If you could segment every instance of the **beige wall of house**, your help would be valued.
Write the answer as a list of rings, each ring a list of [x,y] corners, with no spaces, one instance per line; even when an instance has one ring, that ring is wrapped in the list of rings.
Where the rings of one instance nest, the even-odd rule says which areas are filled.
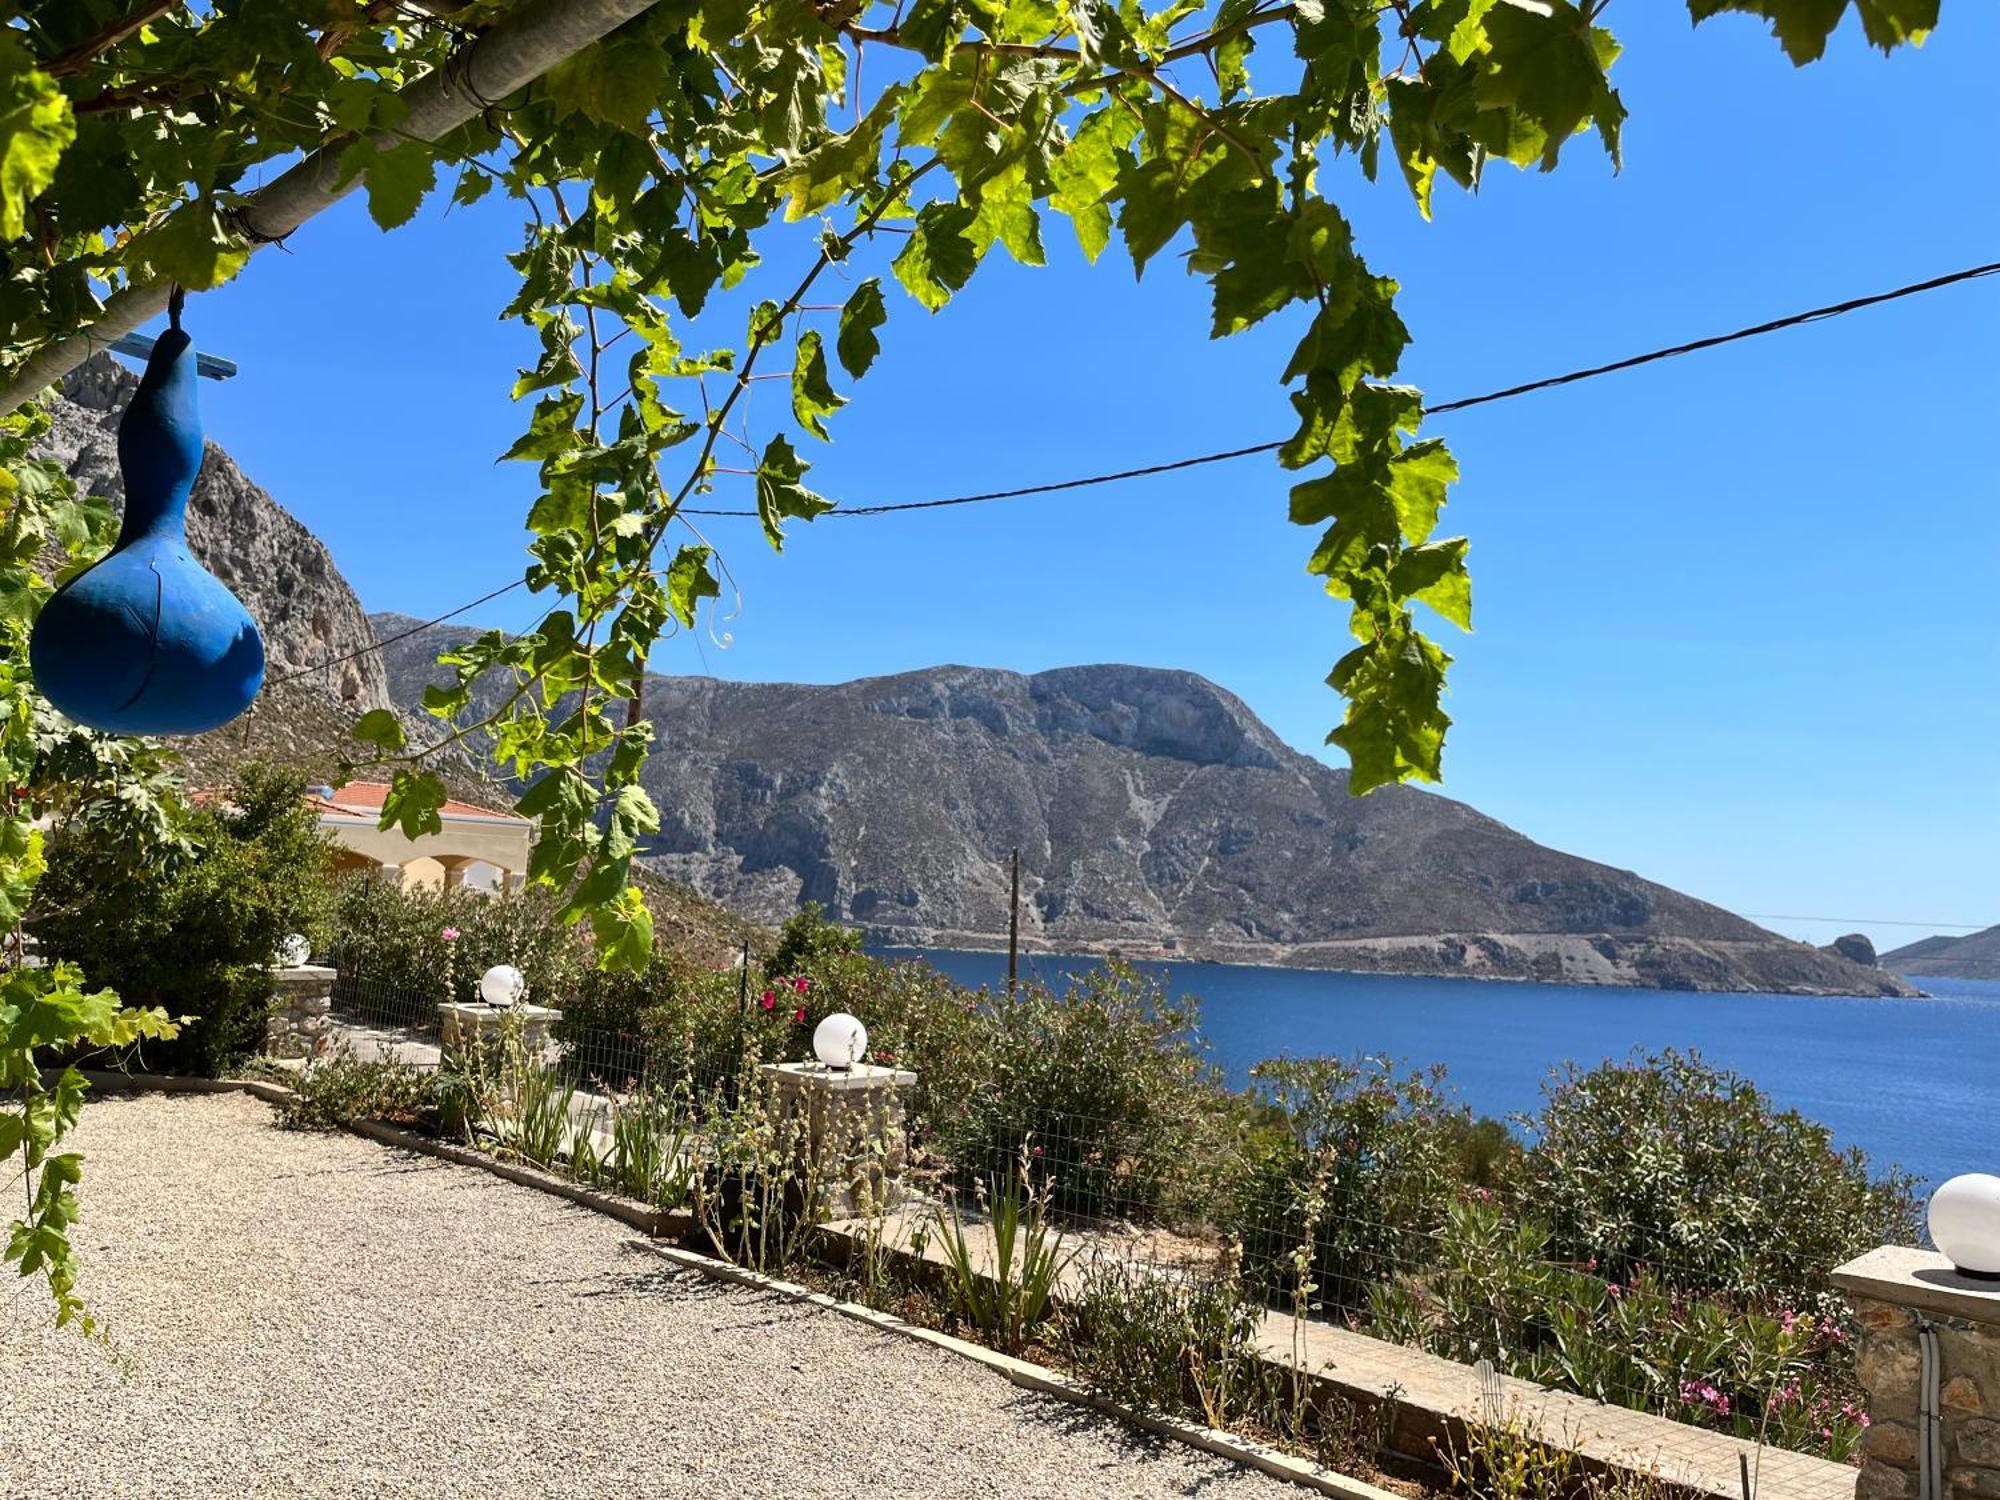
[[[515,818],[477,818],[445,814],[442,831],[412,840],[398,830],[385,831],[354,817],[331,813],[321,815],[320,824],[342,848],[335,862],[341,869],[370,869],[397,884],[417,888],[457,887],[463,884],[489,888],[495,884],[518,885],[524,877],[534,825]]]

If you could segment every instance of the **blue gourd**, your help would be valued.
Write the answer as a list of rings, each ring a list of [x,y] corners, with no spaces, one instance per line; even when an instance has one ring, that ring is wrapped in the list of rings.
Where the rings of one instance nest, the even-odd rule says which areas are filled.
[[[188,552],[185,508],[204,453],[196,391],[196,356],[177,319],[159,340],[118,429],[118,455],[126,492],[122,529],[112,552],[60,589],[43,608],[31,639],[29,656],[38,688],[66,716],[94,729],[126,734],[187,735],[213,730],[247,709],[263,682],[265,659],[262,637],[241,601]]]

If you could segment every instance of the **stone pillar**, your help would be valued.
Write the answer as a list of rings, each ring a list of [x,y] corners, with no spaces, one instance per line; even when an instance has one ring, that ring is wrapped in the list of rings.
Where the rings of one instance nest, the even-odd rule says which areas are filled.
[[[466,866],[456,864],[443,866],[443,890],[448,893],[459,891],[464,887],[466,876]]]
[[[267,1018],[262,1053],[267,1057],[285,1060],[305,1059],[317,1056],[329,1045],[329,1015],[336,970],[330,967],[306,965],[272,968],[271,973],[273,995]]]
[[[1856,1500],[1917,1500],[1926,1445],[1933,1446],[1940,1474],[1937,1493],[1949,1500],[2000,1497],[2000,1281],[1964,1276],[1937,1252],[1886,1246],[1839,1267],[1832,1280],[1848,1296],[1860,1327],[1856,1369],[1867,1396],[1870,1425],[1865,1435]],[[1936,1358],[1934,1402],[1925,1384],[1924,1342],[1933,1338]]]
[[[835,1220],[862,1216],[888,1206],[895,1186],[907,1165],[906,1100],[917,1081],[916,1073],[863,1063],[839,1070],[815,1063],[762,1064],[760,1070],[771,1089],[772,1107],[801,1133],[800,1151],[819,1189],[819,1208]]]
[[[403,869],[401,865],[388,862],[384,862],[378,865],[374,873],[379,880],[393,887],[400,887],[403,883]]]

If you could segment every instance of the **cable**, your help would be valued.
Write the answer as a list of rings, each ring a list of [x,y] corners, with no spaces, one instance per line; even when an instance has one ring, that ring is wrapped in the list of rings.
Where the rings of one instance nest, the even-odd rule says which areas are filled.
[[[1573,383],[1805,324],[2000,272],[2000,262],[1992,262],[1882,292],[1823,306],[1714,336],[1653,350],[1605,364],[1430,406],[1429,415],[1457,411]],[[827,517],[854,518],[943,508],[1059,492],[1134,479],[1270,452],[1284,446],[1280,440],[1155,464],[1024,487],[918,501],[836,509],[823,513]],[[267,685],[278,686],[360,657],[446,622],[523,584],[519,579],[482,597],[368,647],[310,666]],[[678,515],[727,518],[756,518],[757,509],[680,508]],[[1848,920],[1838,919],[1772,917],[1768,920]]]
[[[370,645],[345,654],[327,659],[266,683],[267,688],[281,686],[313,674],[380,651],[390,645],[436,627],[525,585],[525,578],[518,578],[446,613],[381,639]]]
[[[1883,292],[1820,307],[1733,331],[1651,351],[1605,364],[1426,407],[1426,415],[1457,411],[1586,380],[1798,326],[2000,272],[2000,262],[1992,262]],[[837,509],[824,513],[828,517],[858,517],[923,510],[1044,494],[1137,478],[1275,451],[1284,445],[1279,440],[1147,466],[1038,485],[931,500]],[[753,518],[759,512],[747,509],[687,509],[682,513],[708,517]]]

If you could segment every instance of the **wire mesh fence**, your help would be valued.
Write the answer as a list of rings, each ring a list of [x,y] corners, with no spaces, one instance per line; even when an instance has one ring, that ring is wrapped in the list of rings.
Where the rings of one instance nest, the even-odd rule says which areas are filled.
[[[1309,1318],[1619,1405],[1841,1459],[1855,1453],[1865,1423],[1841,1303],[1825,1280],[1826,1265],[1766,1246],[1751,1285],[1725,1274],[1750,1248],[1691,1243],[1677,1255],[1670,1225],[1640,1256],[1572,1254],[1549,1226],[1438,1157],[1425,1121],[1374,1081],[1357,1085],[1365,1108],[1320,1120],[1299,1090],[1274,1087],[1255,1093],[1126,1098],[1116,1112],[1063,1106],[1001,1074],[975,1081],[921,1069],[896,1112],[895,1184],[872,1208],[922,1235],[978,1216],[1015,1181],[1029,1185],[1075,1264],[1114,1262],[1138,1274],[1221,1282],[1277,1315]],[[792,1231],[824,1187],[800,1180],[807,1126],[787,1114],[764,1066],[806,1056],[805,1008],[783,1047],[756,1031],[759,996],[739,986],[742,1025],[671,1036],[558,1020],[551,1043],[505,1077],[474,1078],[471,1093],[505,1091],[510,1102],[496,1145],[592,1182],[715,1216],[717,1249],[765,1264],[798,1248]],[[441,1066],[438,997],[342,968],[334,990],[334,1013],[348,1034],[425,1069]]]

